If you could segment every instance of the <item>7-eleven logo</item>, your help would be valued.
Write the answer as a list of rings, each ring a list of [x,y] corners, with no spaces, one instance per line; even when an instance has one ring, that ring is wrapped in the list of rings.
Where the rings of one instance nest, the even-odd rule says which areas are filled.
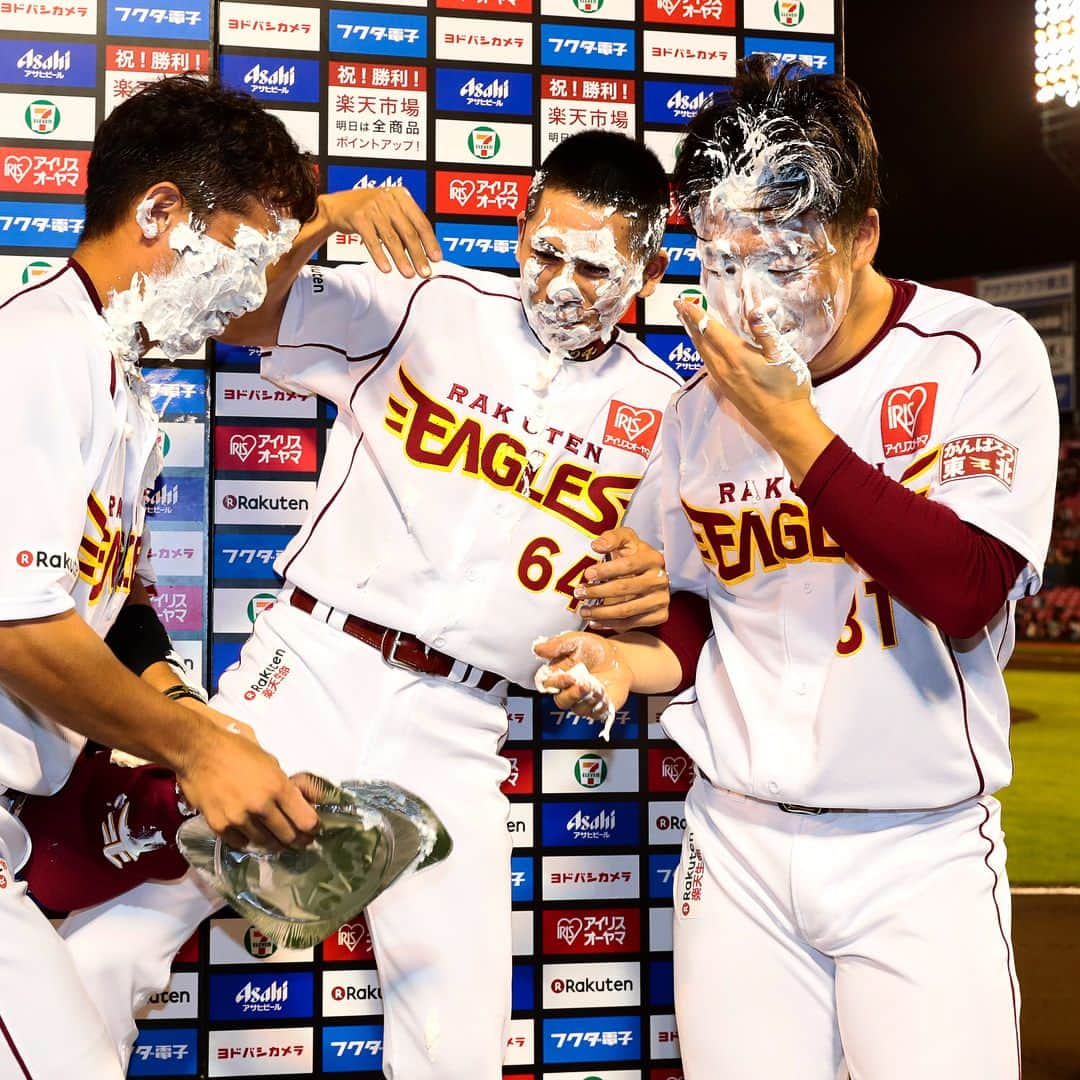
[[[27,264],[21,275],[21,281],[24,285],[43,278],[53,272],[54,268],[52,264],[44,260],[36,260]]]
[[[801,0],[778,0],[774,5],[774,15],[778,23],[783,26],[792,27],[799,25],[805,17],[805,8]]]
[[[253,625],[259,615],[273,606],[276,600],[276,595],[267,593],[259,593],[252,597],[247,608],[247,613],[250,621]]]
[[[470,151],[477,159],[491,159],[496,157],[501,147],[501,140],[497,131],[489,127],[476,127],[469,133],[467,142]]]
[[[586,754],[581,756],[575,764],[574,771],[575,778],[582,787],[593,788],[601,786],[607,777],[607,763],[601,756],[594,754]]]
[[[53,102],[46,100],[38,100],[30,103],[25,112],[24,116],[27,127],[34,133],[43,134],[48,134],[56,130],[60,121],[60,112],[58,108]]]
[[[705,294],[702,289],[695,286],[688,286],[679,292],[677,299],[700,308],[703,310],[708,310],[709,305]]]

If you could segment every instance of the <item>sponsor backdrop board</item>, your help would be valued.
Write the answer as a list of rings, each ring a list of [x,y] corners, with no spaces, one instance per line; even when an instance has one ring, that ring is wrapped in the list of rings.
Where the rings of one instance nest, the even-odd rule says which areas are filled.
[[[0,292],[10,293],[58,270],[79,239],[87,156],[96,125],[144,83],[174,72],[216,73],[265,104],[316,157],[324,189],[405,185],[434,220],[446,257],[465,264],[515,272],[516,227],[532,171],[555,144],[576,131],[603,126],[646,141],[670,169],[685,122],[732,78],[738,57],[765,50],[825,73],[842,67],[841,0],[300,0],[291,4],[214,0],[77,0],[72,5],[10,0],[0,6]],[[611,746],[597,742],[597,728],[519,690],[508,703],[512,857],[514,932],[513,1021],[508,1035],[505,1075],[520,1080],[681,1080],[672,986],[671,908],[691,765],[658,726],[663,699],[632,700],[619,716]],[[214,347],[174,365],[150,357],[146,370],[165,421],[166,470],[151,504],[151,560],[159,581],[154,603],[196,678],[212,689],[280,585],[272,564],[311,507],[332,411],[326,403],[284,391],[259,380],[257,350]],[[143,1009],[131,1077],[381,1075],[383,1003],[367,927],[359,917],[312,951],[282,950],[226,911],[204,924],[178,957],[173,982]],[[666,284],[624,321],[683,378],[701,362],[676,321],[670,301],[686,291],[695,296],[699,266],[687,227],[673,218],[665,243],[671,262]],[[366,261],[355,237],[335,236],[317,258],[325,264]]]

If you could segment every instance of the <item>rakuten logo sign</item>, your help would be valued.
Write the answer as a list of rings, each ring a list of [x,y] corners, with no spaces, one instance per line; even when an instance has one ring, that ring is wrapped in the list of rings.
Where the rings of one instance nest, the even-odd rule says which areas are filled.
[[[640,1002],[640,964],[635,962],[591,964],[545,964],[543,971],[543,1008],[548,1009],[562,1009],[624,1007],[637,1006]]]

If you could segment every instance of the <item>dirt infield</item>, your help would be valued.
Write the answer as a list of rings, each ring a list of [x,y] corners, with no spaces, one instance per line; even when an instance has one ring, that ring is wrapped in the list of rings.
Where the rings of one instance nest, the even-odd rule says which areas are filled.
[[[1019,887],[1013,889],[1013,937],[1022,998],[1021,1018],[1025,1080],[1080,1080],[1080,1027],[1076,1024],[1080,996],[1080,887]],[[1021,670],[1056,672],[1080,672],[1080,645],[1026,642],[1018,644],[1009,666]],[[1038,724],[1038,714],[1021,707],[1014,719]],[[1074,835],[1069,842],[1079,842]]]
[[[1026,670],[1071,671],[1080,671],[1080,644],[1068,644],[1032,642],[1018,642],[1008,666]]]
[[[1013,938],[1022,997],[1021,1018],[1024,1080],[1080,1080],[1080,1030],[1077,1025],[1077,1004],[1080,994],[1077,980],[1080,973],[1080,888],[1047,890],[1021,888],[1013,891]]]

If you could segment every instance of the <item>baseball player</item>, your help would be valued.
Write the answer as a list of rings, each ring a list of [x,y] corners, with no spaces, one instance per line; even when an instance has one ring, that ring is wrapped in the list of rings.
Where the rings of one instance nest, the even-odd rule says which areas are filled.
[[[192,80],[168,80],[119,106],[98,132],[89,163],[85,237],[63,270],[0,304],[0,333],[7,353],[0,420],[11,453],[1,482],[5,512],[0,517],[0,1077],[42,1080],[122,1077],[115,1047],[64,946],[15,876],[29,853],[27,835],[13,812],[19,793],[50,795],[62,786],[88,737],[171,767],[186,798],[219,830],[232,826],[251,840],[289,842],[318,824],[313,811],[269,755],[229,728],[230,718],[209,709],[170,664],[171,647],[140,582],[146,503],[161,465],[158,424],[136,362],[148,343],[198,348],[206,327],[245,310],[236,300],[263,271],[247,259],[239,267],[225,255],[216,272],[204,272],[212,243],[225,251],[240,227],[264,237],[270,227],[269,206],[284,214],[311,213],[315,192],[306,165],[280,123],[242,97]],[[184,305],[182,321],[145,308],[138,326],[133,316],[147,297],[182,299],[196,277],[203,303]],[[117,835],[129,860],[160,845],[160,837],[128,835],[122,824]],[[224,128],[243,138],[248,156],[221,152],[219,134]],[[301,180],[294,200],[280,185],[289,178]],[[205,256],[197,268],[188,259],[192,245]],[[159,124],[163,110],[176,121],[165,131]],[[185,230],[195,238],[182,245],[174,242]]]
[[[731,101],[710,105],[692,120],[675,173],[676,192],[697,233],[708,311],[676,304],[705,366],[674,398],[664,418],[657,498],[640,503],[639,532],[664,549],[673,585],[708,599],[712,624],[691,691],[680,694],[663,714],[664,727],[697,763],[674,892],[676,1013],[687,1080],[867,1077],[999,1080],[1020,1075],[1019,999],[1010,940],[1010,903],[999,805],[992,794],[1010,780],[1009,708],[1001,672],[1013,648],[1013,601],[1037,590],[1050,534],[1059,420],[1045,348],[1022,317],[965,296],[883,276],[872,265],[879,238],[877,148],[859,93],[845,79],[768,74],[771,58],[756,58],[739,74]],[[637,680],[674,687],[681,675],[669,652],[570,636],[537,650],[556,667],[584,661],[618,701]],[[550,677],[565,706],[581,696],[581,685],[561,671]]]
[[[448,860],[389,890],[367,909],[385,1008],[383,1069],[398,1080],[493,1080],[500,1075],[510,1009],[511,948],[508,803],[500,789],[509,768],[498,752],[507,730],[506,685],[531,680],[533,639],[582,624],[582,601],[593,600],[586,617],[615,628],[664,619],[668,590],[659,557],[617,526],[656,444],[662,410],[680,380],[615,324],[635,297],[649,296],[667,264],[660,245],[670,202],[665,174],[652,152],[623,136],[593,131],[561,143],[538,172],[519,222],[521,281],[440,261],[431,227],[402,188],[320,198],[320,212],[275,269],[266,304],[230,330],[230,339],[268,345],[261,373],[281,387],[327,398],[338,406],[312,513],[275,566],[286,582],[277,604],[260,617],[237,665],[222,676],[215,705],[249,723],[285,766],[328,776],[384,778],[417,792],[446,823],[455,845]],[[109,904],[72,916],[63,933],[116,1037],[127,1049],[136,1034],[131,1009],[167,983],[172,954],[218,904],[189,879],[175,885],[145,884]],[[305,265],[313,252],[339,229],[363,235],[376,266],[329,269]]]

